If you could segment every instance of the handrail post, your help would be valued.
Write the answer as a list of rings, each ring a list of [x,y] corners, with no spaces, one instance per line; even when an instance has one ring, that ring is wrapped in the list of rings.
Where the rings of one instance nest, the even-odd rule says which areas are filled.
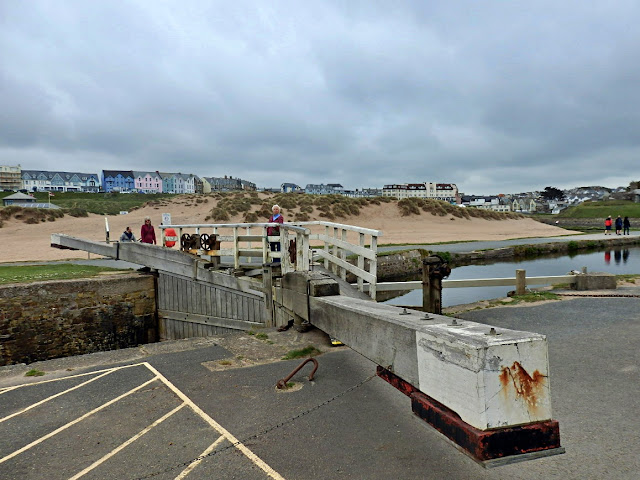
[[[347,254],[345,249],[341,247],[340,252],[340,259],[346,262],[347,258]],[[341,228],[341,240],[344,242],[348,241],[347,240],[347,230],[343,228],[342,230]],[[341,267],[340,272],[340,276],[342,280],[346,280],[346,278],[347,270],[343,267]]]
[[[372,299],[376,301],[376,294],[377,272],[377,236],[372,235],[371,242],[371,249],[374,255],[373,254],[374,259],[369,262],[370,267],[369,272],[373,275],[373,280],[369,287],[369,293]]]
[[[288,247],[289,239],[288,230],[285,228],[280,228],[280,259],[282,271],[283,275],[292,271],[291,264],[289,256]]]
[[[364,257],[360,254],[358,254],[357,265],[360,270],[364,270]],[[357,281],[358,290],[362,292],[364,291],[364,283],[362,277],[358,276]],[[365,247],[365,237],[364,233],[359,233],[359,246],[363,248]]]
[[[329,243],[325,238],[324,243],[324,247],[323,247],[326,254],[330,253],[329,252]],[[328,258],[325,257],[324,262],[324,268],[328,270],[329,268],[329,262]],[[325,224],[325,237],[329,239],[329,226]]]
[[[262,262],[263,264],[268,263],[269,258],[270,244],[267,237],[267,228],[269,227],[263,226],[262,229],[263,230],[262,249],[263,256],[262,257]]]
[[[246,228],[246,235],[249,236],[250,234],[251,228],[252,227],[248,226]],[[253,258],[254,257],[250,256],[248,258],[248,263],[252,263],[253,262]],[[249,240],[247,249],[251,250],[252,246],[252,244]]]
[[[333,255],[338,258],[339,247],[334,243],[332,250]],[[332,266],[332,270],[335,275],[338,275],[339,271],[339,266],[338,268],[337,264],[333,263]],[[338,228],[334,226],[333,238],[336,239],[338,238]]]
[[[240,265],[239,258],[239,244],[238,231],[238,227],[233,227],[233,231],[234,253],[234,267],[235,269],[239,269]]]
[[[309,233],[301,234],[302,244],[302,270],[307,271],[311,271],[310,248],[310,244]]]
[[[516,294],[519,295],[524,295],[526,292],[526,270],[522,269],[517,269],[516,272]]]

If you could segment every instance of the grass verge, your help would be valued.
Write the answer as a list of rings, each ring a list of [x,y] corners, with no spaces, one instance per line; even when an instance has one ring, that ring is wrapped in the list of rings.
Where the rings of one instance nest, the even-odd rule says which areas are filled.
[[[11,266],[0,266],[0,284],[25,283],[30,283],[42,281],[87,278],[94,277],[104,273],[128,272],[128,270],[104,267],[69,264],[66,263],[62,264],[47,264],[39,265]]]

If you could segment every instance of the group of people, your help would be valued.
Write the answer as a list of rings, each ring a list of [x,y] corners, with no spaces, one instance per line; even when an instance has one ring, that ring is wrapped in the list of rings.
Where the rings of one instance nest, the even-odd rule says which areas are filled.
[[[626,215],[623,220],[619,214],[615,220],[615,221],[612,220],[612,216],[608,216],[605,220],[605,235],[612,235],[612,228],[615,224],[616,235],[630,235],[630,223],[629,219]]]
[[[157,244],[156,240],[155,231],[151,221],[150,217],[145,217],[144,223],[141,228],[140,242],[150,244]],[[131,227],[127,226],[125,230],[122,234],[120,238],[120,242],[134,242],[138,241],[132,231]]]

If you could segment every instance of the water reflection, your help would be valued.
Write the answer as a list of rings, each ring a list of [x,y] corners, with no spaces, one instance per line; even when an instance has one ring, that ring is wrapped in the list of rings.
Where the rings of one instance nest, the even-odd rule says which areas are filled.
[[[584,266],[590,272],[605,272],[615,274],[640,274],[640,247],[626,247],[583,253],[576,253],[572,255],[540,257],[534,259],[495,263],[480,265],[467,265],[454,268],[449,278],[453,280],[487,278],[510,278],[515,277],[515,269],[525,269],[527,276],[549,276],[564,275],[572,271],[581,271]],[[444,289],[442,301],[443,307],[475,302],[480,300],[504,297],[514,287],[475,287],[471,288]],[[415,290],[404,295],[382,300],[394,305],[422,305],[422,290]],[[401,280],[418,280],[422,277],[419,275],[414,278],[407,278]]]
[[[613,250],[614,261],[616,265],[620,265],[620,263],[627,263],[629,256],[629,249],[627,248],[621,249],[617,248]],[[606,265],[610,265],[611,259],[611,250],[606,250],[604,253],[604,261]]]

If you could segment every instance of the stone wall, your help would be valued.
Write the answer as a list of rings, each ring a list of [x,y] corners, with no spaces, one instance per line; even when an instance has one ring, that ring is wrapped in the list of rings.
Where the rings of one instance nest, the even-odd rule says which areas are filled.
[[[154,276],[134,274],[88,279],[39,282],[30,284],[16,284],[0,286],[0,365],[19,363],[30,363],[35,361],[123,348],[156,341],[157,330]]]

